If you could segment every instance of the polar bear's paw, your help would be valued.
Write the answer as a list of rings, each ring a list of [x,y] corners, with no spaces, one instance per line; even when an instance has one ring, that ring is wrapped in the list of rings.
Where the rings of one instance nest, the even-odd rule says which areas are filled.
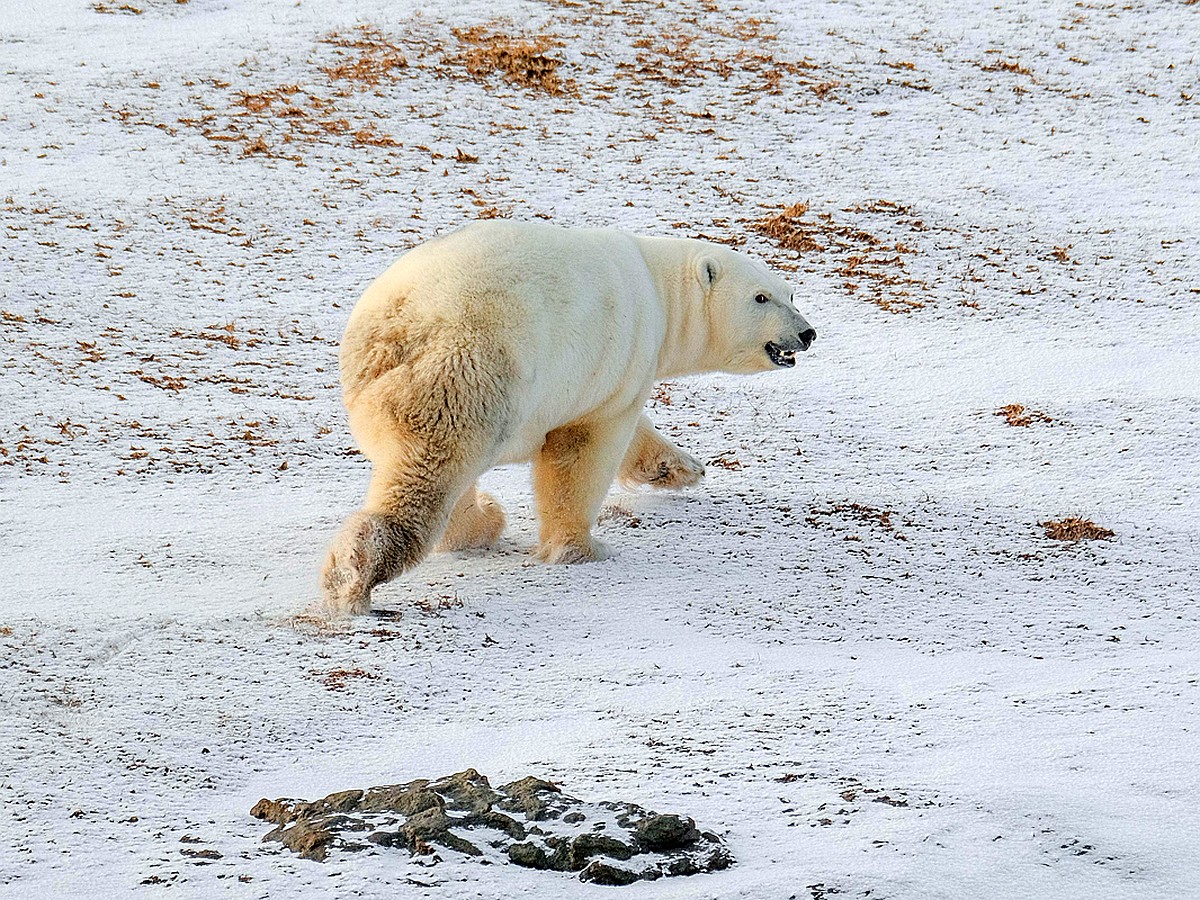
[[[702,480],[705,474],[705,468],[702,462],[686,452],[666,443],[654,445],[652,451],[641,455],[624,466],[619,474],[620,482],[627,487],[646,485],[656,489],[676,490],[696,485]]]
[[[493,495],[479,491],[470,505],[456,510],[436,550],[442,552],[488,548],[494,546],[506,526],[506,518],[503,509]]]
[[[549,564],[571,564],[606,560],[614,555],[604,543],[588,537],[584,542],[561,543],[557,542],[542,542],[533,555],[540,561]]]
[[[349,518],[331,547],[321,575],[324,607],[327,614],[335,618],[366,614],[370,609],[370,592],[375,583],[374,574],[379,569],[385,538],[383,526],[378,516],[360,511]]]

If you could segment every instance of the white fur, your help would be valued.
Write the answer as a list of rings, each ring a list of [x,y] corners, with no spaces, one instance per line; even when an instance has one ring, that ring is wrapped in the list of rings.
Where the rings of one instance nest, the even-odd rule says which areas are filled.
[[[500,463],[532,461],[541,527],[540,557],[551,562],[602,558],[606,551],[589,536],[602,500],[619,468],[623,481],[675,488],[698,481],[704,467],[660,435],[641,411],[655,380],[706,371],[753,372],[775,368],[763,347],[768,341],[794,343],[809,324],[793,309],[790,286],[761,264],[722,246],[691,240],[636,237],[616,230],[577,230],[510,222],[477,223],[406,253],[367,289],[350,318],[341,350],[344,392],[353,433],[376,469],[365,507],[333,549],[326,567],[326,603],[335,613],[360,612],[370,602],[356,585],[386,581],[431,550],[444,533],[451,548],[493,541],[504,521],[498,505],[481,506],[464,497],[483,470]],[[367,528],[362,515],[381,525]]]

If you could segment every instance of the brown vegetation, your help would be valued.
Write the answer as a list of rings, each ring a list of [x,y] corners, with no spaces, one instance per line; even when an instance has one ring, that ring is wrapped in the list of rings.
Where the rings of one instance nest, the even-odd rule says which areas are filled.
[[[562,79],[558,72],[564,61],[548,53],[563,44],[553,35],[537,35],[530,37],[512,36],[488,30],[484,25],[470,28],[453,29],[452,33],[467,49],[462,55],[448,58],[448,62],[463,65],[473,79],[486,83],[493,75],[498,74],[510,84],[555,96],[574,92],[574,83]]]
[[[885,240],[853,224],[839,221],[827,213],[809,215],[809,205],[801,202],[785,207],[779,212],[749,223],[750,230],[768,237],[780,247],[800,255],[817,253],[834,255],[832,272],[842,277],[842,286],[849,294],[860,297],[891,313],[908,312],[925,307],[925,302],[913,296],[913,289],[927,287],[924,283],[909,274],[904,257],[916,253],[908,243]],[[903,221],[913,231],[923,230],[924,225],[906,206],[885,200],[875,200],[870,203],[844,209],[845,214],[884,214]]]
[[[311,674],[319,676],[322,684],[330,691],[342,691],[346,689],[348,680],[356,679],[378,680],[380,675],[357,668],[352,670],[344,669],[334,669],[324,673],[315,671]]]
[[[840,502],[821,506],[813,507],[805,521],[811,526],[836,530],[833,520],[840,520],[844,523],[854,523],[890,536],[899,541],[907,541],[907,536],[898,531],[893,518],[896,514],[890,510],[882,509],[855,502]],[[843,539],[853,541],[862,540],[858,535],[848,535]]]
[[[1051,520],[1037,523],[1045,528],[1045,537],[1061,541],[1071,541],[1105,539],[1112,538],[1115,534],[1112,530],[1102,527],[1089,520],[1077,517],[1068,517],[1057,521]]]
[[[378,86],[383,80],[395,78],[398,70],[408,67],[408,61],[399,48],[385,38],[381,31],[373,26],[363,25],[358,28],[357,33],[350,36],[332,34],[325,39],[324,43],[357,53],[348,58],[344,56],[338,63],[321,69],[332,82],[347,81],[359,89]]]
[[[1021,404],[1014,403],[1003,406],[994,411],[995,416],[1002,417],[1007,425],[1015,427],[1028,427],[1034,423],[1052,424],[1055,420],[1040,410],[1030,409]]]

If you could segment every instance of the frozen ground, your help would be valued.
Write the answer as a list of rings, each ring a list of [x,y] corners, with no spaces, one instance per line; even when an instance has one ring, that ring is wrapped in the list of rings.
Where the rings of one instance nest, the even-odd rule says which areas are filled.
[[[0,530],[0,711],[0,895],[587,897],[611,890],[652,898],[1200,897],[1200,617],[1196,602],[1200,500],[1200,171],[1200,7],[1184,2],[971,5],[951,2],[681,3],[474,2],[423,15],[399,2],[117,0],[0,5]],[[363,492],[367,473],[346,432],[336,386],[336,341],[356,295],[403,248],[483,214],[728,239],[790,271],[820,340],[794,371],[748,379],[710,377],[667,385],[650,406],[656,420],[710,465],[706,484],[681,495],[613,492],[599,532],[620,554],[604,564],[552,569],[529,561],[534,528],[526,471],[501,469],[486,479],[508,508],[511,528],[496,552],[434,558],[375,596],[394,616],[325,629],[296,616],[313,598],[322,548]],[[739,864],[725,873],[617,889],[587,887],[565,876],[453,861],[426,868],[393,852],[313,864],[261,843],[253,802],[447,774],[471,766],[499,781],[539,774],[585,800],[624,799],[690,815],[727,838]],[[468,72],[466,56],[491,34],[554,36],[564,90],[557,97]],[[795,254],[752,228],[797,201],[818,248]],[[1039,521],[1079,514],[1115,531],[1113,540],[1065,544],[1045,539]],[[992,412],[1017,402],[1053,419],[1013,428]]]

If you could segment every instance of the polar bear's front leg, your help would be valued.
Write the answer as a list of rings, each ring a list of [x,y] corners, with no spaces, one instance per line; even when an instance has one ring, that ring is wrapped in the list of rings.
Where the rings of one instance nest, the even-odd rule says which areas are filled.
[[[540,543],[536,555],[540,560],[550,563],[572,563],[605,559],[611,555],[607,548],[591,536],[601,505],[627,449],[638,420],[638,412],[613,417],[574,422],[550,432],[533,461],[533,477],[536,503],[540,522]]]
[[[630,488],[645,484],[658,489],[679,489],[697,484],[705,475],[704,465],[697,459],[676,446],[658,431],[646,415],[642,414],[639,419],[636,430],[621,464],[618,477],[622,485]]]

